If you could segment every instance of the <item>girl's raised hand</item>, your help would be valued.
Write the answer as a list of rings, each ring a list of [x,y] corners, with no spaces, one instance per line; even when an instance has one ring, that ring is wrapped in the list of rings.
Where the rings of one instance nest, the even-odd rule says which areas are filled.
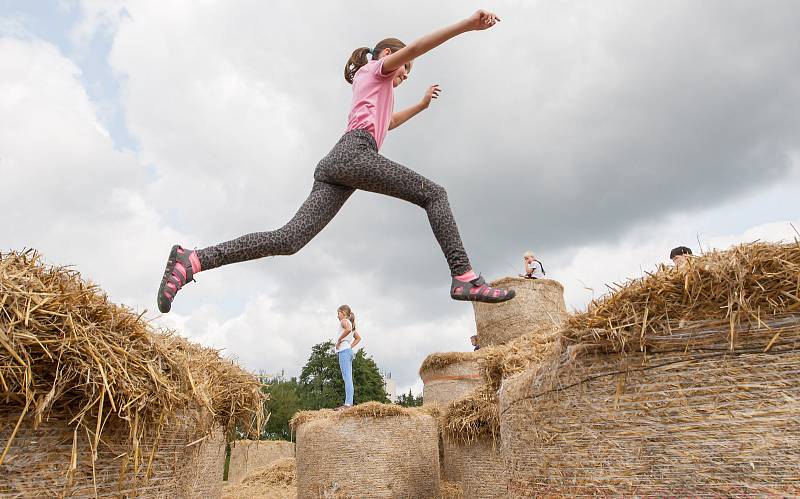
[[[432,99],[437,99],[441,91],[441,90],[438,84],[434,84],[427,89],[422,100],[422,104],[425,109],[430,105]]]
[[[483,10],[478,10],[467,19],[471,30],[484,30],[492,27],[501,20],[494,13]]]

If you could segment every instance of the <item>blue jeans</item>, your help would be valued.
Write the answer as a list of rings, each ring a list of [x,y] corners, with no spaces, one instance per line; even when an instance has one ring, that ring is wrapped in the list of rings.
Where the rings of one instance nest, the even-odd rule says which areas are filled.
[[[348,348],[338,353],[338,358],[341,371],[345,386],[345,405],[352,406],[353,402],[354,388],[352,378],[352,363],[354,354],[352,348]]]

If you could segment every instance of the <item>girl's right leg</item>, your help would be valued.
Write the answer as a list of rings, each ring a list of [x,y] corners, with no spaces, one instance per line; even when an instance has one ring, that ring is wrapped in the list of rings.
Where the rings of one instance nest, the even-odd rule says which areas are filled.
[[[186,282],[193,280],[193,275],[201,270],[206,270],[233,263],[270,256],[295,254],[327,225],[354,191],[353,188],[315,181],[310,194],[293,218],[281,228],[272,231],[253,233],[213,246],[196,251],[188,251],[176,245],[172,248],[158,292],[157,300],[159,309],[162,313],[167,313],[176,294]]]
[[[339,352],[338,357],[340,368],[345,386],[345,399],[344,406],[353,406],[354,387],[352,377],[352,369],[353,353],[352,349],[348,348]]]

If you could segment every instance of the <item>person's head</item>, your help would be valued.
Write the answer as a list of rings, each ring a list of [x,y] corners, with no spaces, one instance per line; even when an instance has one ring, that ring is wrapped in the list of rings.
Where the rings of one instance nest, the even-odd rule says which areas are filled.
[[[369,62],[367,55],[371,54],[373,59],[377,60],[387,56],[406,46],[403,42],[396,38],[387,38],[377,43],[374,48],[362,47],[354,50],[347,62],[344,71],[344,76],[346,81],[352,85],[353,79],[358,70]],[[396,87],[402,83],[408,77],[413,63],[409,62],[397,71],[393,80],[393,86]]]
[[[351,309],[348,305],[341,305],[337,310],[337,316],[340,321],[344,319],[349,320],[352,325],[353,329],[355,329],[355,318],[354,314]]]
[[[524,260],[529,263],[532,263],[535,258],[533,252],[529,250],[525,252],[523,256]]]
[[[473,346],[477,346],[478,338],[478,336],[476,335],[472,335],[470,338],[471,343]]]
[[[688,255],[689,256],[693,254],[690,248],[683,246],[678,246],[680,247],[673,248],[670,253],[670,258],[676,266],[683,264],[686,260]]]

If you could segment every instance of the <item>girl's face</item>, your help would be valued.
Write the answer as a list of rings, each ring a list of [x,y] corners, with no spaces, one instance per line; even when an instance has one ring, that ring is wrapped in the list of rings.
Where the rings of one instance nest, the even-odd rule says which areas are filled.
[[[337,310],[337,316],[340,321],[344,319],[344,314],[341,310]]]
[[[411,69],[412,63],[410,62],[398,69],[396,74],[393,80],[393,88],[398,86],[407,79]]]

